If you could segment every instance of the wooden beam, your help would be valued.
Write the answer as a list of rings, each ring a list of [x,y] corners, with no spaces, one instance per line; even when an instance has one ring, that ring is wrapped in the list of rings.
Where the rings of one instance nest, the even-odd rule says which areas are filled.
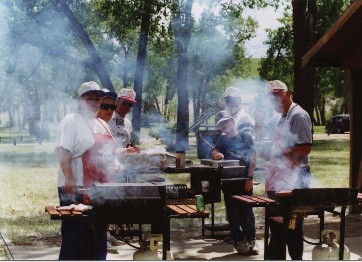
[[[362,9],[362,0],[355,0],[350,6],[342,15],[332,26],[316,43],[303,57],[302,60],[302,67],[309,66],[307,65],[315,66],[314,63],[316,63],[316,65],[321,66],[321,63],[318,63],[318,61],[314,60],[318,54],[332,39],[336,34],[336,33],[340,31],[352,16],[356,14],[361,7]],[[331,66],[333,65],[329,65],[327,66]],[[343,48],[343,43],[342,46]]]

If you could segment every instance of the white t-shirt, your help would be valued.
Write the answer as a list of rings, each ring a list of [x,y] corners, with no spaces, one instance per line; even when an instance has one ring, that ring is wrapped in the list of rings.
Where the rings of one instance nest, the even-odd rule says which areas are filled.
[[[83,170],[82,155],[95,144],[95,140],[93,134],[111,134],[107,123],[101,119],[97,119],[94,115],[88,116],[78,113],[69,113],[61,121],[59,125],[56,140],[56,148],[61,147],[70,151],[73,157],[72,156],[71,166],[76,186],[83,186]],[[64,186],[65,178],[59,164],[58,175],[58,187]]]
[[[242,108],[239,110],[234,114],[230,114],[230,113],[227,109],[218,112],[215,117],[215,122],[222,118],[222,117],[231,115],[233,119],[235,124],[234,125],[237,132],[244,132],[253,135],[255,128],[255,121],[253,117],[244,110]]]
[[[125,118],[121,117],[118,113],[114,112],[114,113],[110,121],[109,120],[109,125],[115,138],[116,139],[118,148],[126,148],[127,144],[131,142],[132,125],[130,120],[125,117]]]

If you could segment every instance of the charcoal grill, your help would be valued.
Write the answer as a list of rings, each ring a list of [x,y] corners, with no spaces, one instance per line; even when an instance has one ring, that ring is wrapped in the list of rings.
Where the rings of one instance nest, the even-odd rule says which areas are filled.
[[[167,185],[166,188],[166,196],[165,201],[167,205],[196,205],[195,196],[195,192],[192,190],[188,188],[186,184],[176,184],[172,185]]]
[[[270,194],[270,197],[278,202],[278,208],[279,214],[275,214],[273,209],[276,206],[266,207],[265,232],[264,240],[265,242],[265,251],[264,258],[268,260],[268,248],[269,226],[269,220],[276,215],[282,215],[284,221],[288,221],[291,214],[299,213],[310,214],[318,214],[320,219],[320,232],[324,231],[324,212],[327,211],[340,216],[340,242],[339,259],[343,261],[344,247],[345,225],[345,213],[347,206],[356,203],[359,189],[345,188],[311,188],[307,189],[294,189],[293,191],[285,192],[279,192]],[[340,213],[334,210],[337,206],[341,207]],[[283,223],[286,225],[285,228],[287,227],[287,223]]]
[[[298,213],[313,212],[317,212],[322,210],[334,208],[338,206],[347,206],[353,203],[357,199],[358,189],[346,188],[311,188],[307,189],[295,189],[292,191],[275,193],[273,198],[279,202],[282,205],[289,209],[289,212]]]
[[[165,202],[165,185],[161,185],[150,183],[109,183],[99,184],[97,183],[92,186],[89,191],[89,197],[93,207],[94,217],[99,221],[110,224],[114,223],[133,224],[145,224],[160,223],[165,216],[165,212],[164,208]]]

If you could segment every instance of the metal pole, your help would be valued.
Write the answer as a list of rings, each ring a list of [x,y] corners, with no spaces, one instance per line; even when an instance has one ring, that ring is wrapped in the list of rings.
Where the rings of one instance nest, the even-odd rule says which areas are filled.
[[[9,247],[6,242],[4,238],[1,233],[0,231],[0,235],[6,247],[8,253],[11,257],[12,260],[14,260],[14,258],[9,248]]]

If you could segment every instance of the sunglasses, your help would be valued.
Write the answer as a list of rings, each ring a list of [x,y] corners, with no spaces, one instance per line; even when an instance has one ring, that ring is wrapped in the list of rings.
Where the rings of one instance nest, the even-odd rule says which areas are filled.
[[[116,105],[108,104],[102,104],[101,102],[100,107],[100,109],[105,110],[112,109],[110,110],[115,110],[117,106]]]
[[[132,103],[128,103],[123,101],[122,103],[124,106],[128,106],[130,108],[134,105]]]
[[[273,92],[271,93],[272,97],[278,97],[282,95],[283,93],[284,95],[284,91],[282,89],[281,91]]]

